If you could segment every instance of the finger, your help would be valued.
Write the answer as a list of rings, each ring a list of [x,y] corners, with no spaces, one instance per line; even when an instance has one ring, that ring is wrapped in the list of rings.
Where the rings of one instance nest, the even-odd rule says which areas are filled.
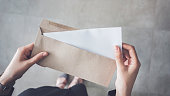
[[[125,49],[123,47],[123,55],[126,59],[130,59],[130,57],[129,52]]]
[[[134,65],[139,67],[140,65],[140,63],[136,53],[135,48],[131,45],[124,43],[123,44],[123,48],[129,51],[129,54],[131,58],[131,62],[133,63],[131,63],[134,67]]]
[[[130,58],[129,54],[127,50],[123,49],[122,52],[123,50],[123,61],[125,64],[125,61],[130,59]]]
[[[118,68],[122,67],[123,66],[123,62],[122,53],[120,49],[120,47],[116,46],[115,47],[115,54],[116,64]]]
[[[41,52],[37,54],[33,57],[28,60],[29,64],[33,65],[34,64],[38,62],[45,57],[49,55],[48,54],[47,52]]]
[[[123,44],[123,48],[127,50],[128,51],[131,58],[137,59],[137,57],[136,52],[134,46],[124,43]]]
[[[32,51],[28,50],[25,50],[24,55],[30,58],[31,54]]]
[[[33,48],[34,44],[35,43],[30,43],[32,44],[29,44],[25,46],[18,48],[17,52],[18,51],[20,54],[21,52],[21,55],[25,54],[26,51],[30,51],[30,53]]]
[[[32,44],[29,44],[23,47],[26,49],[31,50],[32,50],[34,46],[34,43],[30,43]]]

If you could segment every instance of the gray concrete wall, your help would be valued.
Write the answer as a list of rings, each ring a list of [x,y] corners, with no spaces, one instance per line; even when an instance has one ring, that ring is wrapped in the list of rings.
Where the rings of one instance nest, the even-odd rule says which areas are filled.
[[[123,41],[127,43],[131,44],[135,46],[139,57],[141,62],[141,66],[133,91],[132,96],[170,96],[170,65],[169,61],[170,57],[170,8],[170,0],[0,0],[0,72],[3,72],[9,63],[12,58],[18,47],[34,42],[38,27],[42,19],[44,18],[60,23],[81,29],[85,28],[104,27],[110,27],[123,26]],[[31,67],[22,78],[16,82],[15,89],[13,96],[15,96],[24,90],[31,87],[35,88],[40,86],[47,85],[55,85],[56,79],[60,72],[51,69],[39,67],[38,65],[34,65],[32,68]],[[106,92],[110,89],[115,88],[114,84],[115,76],[114,76],[109,88],[105,88],[98,85],[92,83],[86,82],[89,96],[106,96]]]

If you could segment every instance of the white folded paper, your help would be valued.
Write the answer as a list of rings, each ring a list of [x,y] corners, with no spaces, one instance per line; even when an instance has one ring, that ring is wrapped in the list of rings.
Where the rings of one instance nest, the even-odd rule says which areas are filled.
[[[104,56],[110,58],[115,59],[114,52],[114,46],[117,45],[121,47],[122,47],[122,34],[121,27],[116,27],[112,28],[100,28],[90,29],[76,30],[72,31],[56,32],[43,33],[43,35],[57,40],[60,41],[64,42],[71,45],[88,51],[96,54]]]

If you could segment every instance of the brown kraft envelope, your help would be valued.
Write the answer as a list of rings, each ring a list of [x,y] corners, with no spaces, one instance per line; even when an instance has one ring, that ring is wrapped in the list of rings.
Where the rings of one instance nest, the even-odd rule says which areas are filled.
[[[71,75],[76,76],[81,78],[95,83],[103,86],[108,87],[116,68],[115,60],[99,55],[92,53],[87,51],[70,45],[60,41],[44,36],[43,37],[43,33],[52,32],[66,31],[73,30],[77,30],[74,28],[70,27],[60,24],[55,23],[47,20],[43,20],[40,26],[37,37],[36,38],[35,44],[32,52],[32,56],[42,51],[47,51],[49,54],[49,56],[48,56],[39,62],[38,63],[40,66],[47,67],[57,70],[61,71],[62,72],[67,73]]]

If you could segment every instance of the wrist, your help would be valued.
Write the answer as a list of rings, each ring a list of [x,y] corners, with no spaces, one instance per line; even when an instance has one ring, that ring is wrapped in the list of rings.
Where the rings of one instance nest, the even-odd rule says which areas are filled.
[[[116,96],[131,96],[131,94],[132,88],[129,88],[131,87],[125,84],[121,85],[123,84],[118,84],[120,85],[116,86]],[[117,84],[116,83],[116,85],[117,85]]]
[[[121,89],[116,89],[116,96],[131,96],[131,90],[129,90],[125,88],[126,89],[123,89],[119,90]]]
[[[0,77],[0,83],[3,85],[7,85],[11,82],[10,78],[7,77],[3,75]]]
[[[7,78],[5,78],[4,74],[2,77],[0,74],[0,84],[1,82],[0,87],[0,96],[11,96],[11,94],[12,94],[14,89],[13,84],[14,86],[15,82],[10,82],[12,81]]]

